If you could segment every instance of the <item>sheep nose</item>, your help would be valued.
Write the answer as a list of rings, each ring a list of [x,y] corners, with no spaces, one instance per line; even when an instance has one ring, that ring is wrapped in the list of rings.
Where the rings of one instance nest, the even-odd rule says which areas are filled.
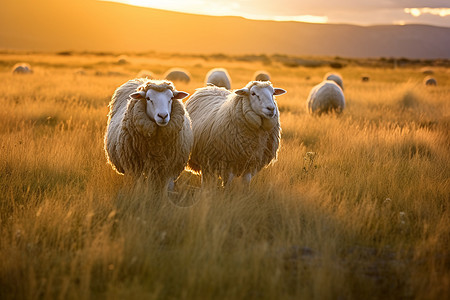
[[[168,114],[167,113],[163,114],[158,113],[157,116],[161,118],[163,120],[167,118]]]
[[[267,106],[266,109],[273,113],[275,108],[274,106]]]

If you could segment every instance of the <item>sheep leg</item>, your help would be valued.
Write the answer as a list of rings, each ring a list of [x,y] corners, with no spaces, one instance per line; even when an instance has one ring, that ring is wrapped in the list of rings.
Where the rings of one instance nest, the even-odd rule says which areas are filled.
[[[214,181],[214,177],[213,174],[204,170],[202,170],[201,177],[201,185],[203,188],[206,187],[211,186]]]
[[[247,173],[242,176],[242,182],[245,183],[243,184],[247,186],[249,185],[252,178],[252,174],[251,173]]]
[[[230,173],[229,173],[225,176],[222,178],[224,187],[229,187],[235,176],[231,171]]]
[[[167,185],[167,189],[169,192],[173,192],[174,190],[175,185],[173,177],[172,179],[171,177],[168,181]]]

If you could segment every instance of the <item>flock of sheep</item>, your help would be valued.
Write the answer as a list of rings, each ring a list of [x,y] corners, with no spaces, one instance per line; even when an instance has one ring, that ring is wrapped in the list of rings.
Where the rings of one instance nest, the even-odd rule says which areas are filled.
[[[164,80],[141,78],[130,80],[115,90],[109,105],[108,123],[104,141],[106,154],[109,162],[118,173],[129,175],[136,179],[144,178],[157,190],[173,190],[174,182],[186,167],[193,172],[201,174],[202,185],[215,183],[217,179],[221,179],[224,185],[230,184],[234,177],[241,177],[244,182],[249,183],[252,177],[264,167],[276,160],[280,139],[280,121],[275,96],[287,93],[284,89],[274,87],[269,80],[250,81],[244,88],[230,91],[231,82],[228,72],[224,69],[214,69],[207,74],[205,82],[206,86],[198,89],[184,104],[181,100],[189,95],[185,92],[177,91],[171,80],[183,80],[182,70],[177,69],[172,78],[169,72]],[[270,75],[261,72],[267,80]]]
[[[284,89],[273,87],[268,72],[258,71],[253,75],[255,80],[251,81],[241,89],[231,90],[231,79],[226,69],[214,68],[207,73],[205,79],[205,87],[198,88],[195,92],[184,104],[181,100],[189,95],[185,92],[175,90],[172,81],[189,81],[190,75],[183,69],[172,69],[165,73],[165,80],[155,80],[153,73],[141,72],[139,78],[128,81],[116,90],[109,105],[108,125],[105,137],[105,148],[108,161],[117,172],[137,178],[145,178],[159,190],[173,190],[175,180],[185,168],[197,174],[201,174],[202,185],[209,185],[221,180],[224,186],[228,186],[235,177],[239,177],[246,185],[263,168],[276,160],[279,146],[281,129],[278,108],[274,97],[286,93]],[[331,111],[339,113],[345,108],[342,77],[338,74],[326,74],[324,81],[312,89],[307,101],[308,111],[313,114],[320,114]]]
[[[187,169],[196,174],[201,174],[202,186],[216,183],[218,178],[226,187],[237,176],[246,184],[263,168],[276,161],[281,135],[279,112],[275,97],[286,93],[285,89],[273,87],[269,73],[262,71],[255,72],[253,79],[243,88],[231,90],[231,78],[225,68],[214,68],[205,75],[205,87],[198,88],[186,102],[181,101],[190,94],[176,90],[173,81],[190,82],[190,75],[186,70],[174,68],[165,72],[163,80],[156,80],[153,72],[142,70],[135,79],[130,80],[115,90],[109,105],[107,129],[104,139],[105,150],[108,161],[118,173],[130,176],[136,180],[143,178],[157,190],[165,191],[173,190],[175,181],[183,170]],[[322,81],[311,89],[306,102],[307,112],[316,115],[330,112],[341,113],[345,108],[344,86],[342,77],[336,73],[326,73]],[[31,65],[24,63],[14,65],[13,74],[21,74],[32,73]],[[436,85],[436,80],[428,76],[423,83],[427,85]]]
[[[110,110],[105,138],[105,150],[108,161],[117,172],[134,177],[134,179],[143,178],[159,190],[165,191],[174,189],[174,182],[184,169],[201,175],[202,186],[214,184],[219,180],[227,187],[235,177],[239,177],[246,185],[263,168],[276,161],[281,135],[279,112],[275,96],[286,94],[284,89],[273,87],[268,73],[263,71],[255,72],[253,79],[243,88],[231,90],[231,79],[226,69],[214,68],[205,75],[205,87],[198,88],[184,104],[181,100],[187,97],[188,93],[176,90],[172,81],[190,82],[190,74],[182,69],[172,69],[164,74],[165,80],[156,80],[151,72],[146,71],[139,74],[139,78],[128,81],[116,90],[109,105]],[[330,112],[341,113],[345,108],[344,84],[342,76],[336,73],[326,73],[322,82],[312,88],[306,102],[307,111],[311,114],[318,115]]]

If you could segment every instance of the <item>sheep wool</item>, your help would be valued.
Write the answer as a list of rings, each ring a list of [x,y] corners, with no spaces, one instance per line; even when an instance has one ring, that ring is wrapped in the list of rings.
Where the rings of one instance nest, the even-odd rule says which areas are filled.
[[[166,126],[158,126],[155,121],[151,120],[146,112],[146,99],[135,99],[129,96],[138,91],[147,92],[150,88],[161,93],[165,90],[176,91],[172,83],[168,81],[162,81],[143,79],[133,79],[120,86],[115,92],[109,105],[108,125],[104,140],[105,144],[105,150],[108,161],[115,170],[121,174],[130,175],[136,179],[142,176],[156,186],[166,187],[171,184],[171,180],[175,180],[184,169],[187,163],[193,142],[193,137],[190,120],[182,102],[178,99],[173,99],[170,120]]]
[[[253,76],[254,77],[256,81],[270,81],[270,76],[268,72],[264,71],[256,71]]]
[[[276,161],[281,132],[278,109],[272,95],[270,101],[274,105],[273,117],[267,118],[256,113],[250,103],[249,95],[239,95],[225,89],[212,86],[197,89],[186,103],[186,108],[191,117],[194,136],[194,144],[188,166],[194,172],[202,174],[202,181],[215,176],[220,176],[226,185],[235,176],[243,176],[249,180],[264,167]],[[262,82],[252,81],[245,87],[249,90],[254,86],[261,88],[272,87],[271,82]],[[278,94],[286,93],[281,89],[274,90],[283,91]]]
[[[226,69],[222,68],[214,68],[207,73],[205,81],[206,85],[214,85],[218,87],[223,87],[227,89],[231,89],[231,80],[229,75]]]
[[[436,79],[430,76],[426,76],[428,77],[425,77],[423,81],[426,86],[436,86],[437,84],[437,83]]]
[[[341,75],[337,73],[333,73],[329,72],[330,73],[326,73],[323,80],[331,80],[338,84],[341,89],[344,90],[343,79]]]
[[[170,68],[163,76],[164,78],[171,81],[178,81],[182,82],[189,83],[191,79],[190,73],[186,70],[181,68]]]
[[[334,81],[330,80],[326,80],[313,87],[307,99],[307,109],[309,113],[315,114],[319,115],[330,111],[334,111],[338,113],[342,112],[345,107],[345,98],[342,89]]]
[[[28,63],[18,63],[13,66],[12,71],[13,74],[29,74],[33,73],[33,71],[31,67]]]

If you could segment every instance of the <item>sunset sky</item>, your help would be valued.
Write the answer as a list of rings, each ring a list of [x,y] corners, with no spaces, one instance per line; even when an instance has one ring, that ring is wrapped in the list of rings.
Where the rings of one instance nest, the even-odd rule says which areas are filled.
[[[128,4],[197,14],[216,15],[225,15],[240,16],[252,19],[260,19],[284,21],[300,21],[320,23],[346,23],[362,25],[387,24],[407,24],[416,23],[450,27],[450,0],[343,0],[339,1],[319,0],[275,0],[167,0],[163,1],[157,0],[104,0],[112,2],[120,2]]]

